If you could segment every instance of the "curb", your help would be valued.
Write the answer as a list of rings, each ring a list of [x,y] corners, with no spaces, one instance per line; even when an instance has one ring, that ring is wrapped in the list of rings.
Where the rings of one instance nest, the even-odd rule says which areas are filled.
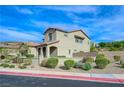
[[[79,76],[65,75],[50,74],[40,74],[34,73],[20,72],[16,72],[4,71],[0,71],[0,75],[11,75],[24,76],[39,77],[51,78],[62,79],[67,79],[76,80],[91,81],[99,82],[112,83],[119,83],[124,84],[124,79],[120,79],[106,78],[92,77],[83,76]]]

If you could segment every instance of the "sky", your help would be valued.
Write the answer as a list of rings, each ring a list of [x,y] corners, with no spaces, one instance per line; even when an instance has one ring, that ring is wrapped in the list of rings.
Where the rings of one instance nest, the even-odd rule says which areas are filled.
[[[9,41],[16,41],[21,42],[19,41],[26,42],[41,42],[44,37],[43,33],[44,33],[47,28],[52,27],[53,27],[69,31],[81,29],[82,30],[90,37],[93,42],[106,42],[113,41],[124,40],[124,6],[89,6],[81,5],[83,6],[75,5],[77,6],[63,5],[58,5],[51,6],[53,5],[29,6],[2,6],[1,4],[0,9],[0,42]]]

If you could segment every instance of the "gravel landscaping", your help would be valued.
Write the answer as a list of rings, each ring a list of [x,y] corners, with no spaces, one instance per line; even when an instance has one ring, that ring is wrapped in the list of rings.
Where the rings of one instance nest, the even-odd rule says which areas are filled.
[[[90,73],[105,74],[124,74],[124,68],[121,67],[119,63],[120,62],[111,62],[111,63],[107,65],[107,67],[103,69],[99,69],[95,67],[96,65],[94,62],[92,65],[92,69],[87,71],[77,68],[72,68],[68,70],[67,71],[64,67],[64,61],[68,59],[59,59],[59,63],[56,68],[52,68],[42,67],[38,65],[38,61],[36,58],[34,61],[33,59],[33,63],[30,67],[29,65],[27,68],[24,69],[40,70],[49,71],[53,71],[68,72],[73,72],[77,73],[75,72],[79,73],[77,72],[82,73]],[[20,69],[16,67],[14,68],[11,69]],[[74,60],[78,60],[80,59],[76,59]],[[1,69],[4,67],[0,67]],[[2,63],[1,61],[0,63]]]
[[[118,63],[120,62],[113,62],[108,65],[105,69],[99,69],[95,67],[95,63],[92,64],[93,68],[91,70],[87,71],[80,69],[76,68],[72,68],[69,70],[65,70],[64,67],[64,63],[60,62],[62,63],[55,68],[49,68],[38,66],[33,67],[35,68],[27,68],[30,69],[41,70],[52,71],[56,71],[69,72],[76,72],[89,73],[105,74],[124,74],[124,68],[121,68],[120,64]]]

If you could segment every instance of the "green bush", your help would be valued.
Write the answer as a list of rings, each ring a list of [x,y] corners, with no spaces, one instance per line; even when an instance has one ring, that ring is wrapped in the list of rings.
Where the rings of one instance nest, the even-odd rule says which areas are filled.
[[[124,68],[124,63],[121,64],[122,68]]]
[[[120,64],[123,69],[124,67],[124,60],[120,60]]]
[[[21,69],[23,69],[27,68],[26,65],[19,65],[20,70]]]
[[[29,58],[34,58],[34,54],[27,54],[26,57]]]
[[[115,62],[116,61],[120,61],[120,56],[116,55],[114,57]]]
[[[98,58],[104,58],[106,56],[103,54],[99,54],[96,56],[96,60]]]
[[[11,62],[10,61],[10,59],[5,59],[4,61],[7,63]]]
[[[0,67],[2,67],[2,64],[0,64]]]
[[[84,61],[86,63],[93,63],[94,61],[94,59],[90,57],[89,58],[85,58]]]
[[[47,61],[47,59],[43,59],[40,65],[41,66],[46,67],[48,59]]]
[[[64,63],[64,65],[66,69],[71,69],[69,68],[74,67],[75,63],[75,61],[73,60],[66,60]]]
[[[119,51],[119,48],[110,47],[109,50],[110,51]]]
[[[9,67],[9,64],[4,63],[2,64],[0,65],[5,68]]]
[[[124,62],[124,60],[120,60],[120,64],[123,64]]]
[[[17,57],[13,55],[8,55],[7,54],[6,59],[12,60],[13,59]]]
[[[13,59],[12,62],[13,63],[20,63],[18,64],[23,63],[24,59],[17,57]]]
[[[81,68],[83,65],[83,63],[81,62],[76,62],[74,66],[74,68]]]
[[[51,68],[55,68],[57,66],[58,62],[58,58],[50,58],[47,60],[46,67]]]
[[[27,65],[31,65],[32,63],[32,59],[24,59],[24,64]]]
[[[82,69],[87,71],[91,69],[92,67],[90,63],[85,63],[82,67]]]
[[[109,60],[105,58],[97,58],[95,61],[97,67],[101,69],[103,69],[109,64]]]
[[[9,65],[9,68],[15,68],[15,65]]]

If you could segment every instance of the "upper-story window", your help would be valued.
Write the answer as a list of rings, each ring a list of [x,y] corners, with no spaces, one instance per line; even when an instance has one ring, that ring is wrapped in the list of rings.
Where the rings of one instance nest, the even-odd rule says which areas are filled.
[[[49,41],[52,41],[53,40],[53,36],[52,33],[50,33],[48,34],[49,38]]]
[[[83,43],[83,39],[75,37],[75,42],[78,43]]]
[[[64,36],[67,37],[69,36],[65,33]]]

